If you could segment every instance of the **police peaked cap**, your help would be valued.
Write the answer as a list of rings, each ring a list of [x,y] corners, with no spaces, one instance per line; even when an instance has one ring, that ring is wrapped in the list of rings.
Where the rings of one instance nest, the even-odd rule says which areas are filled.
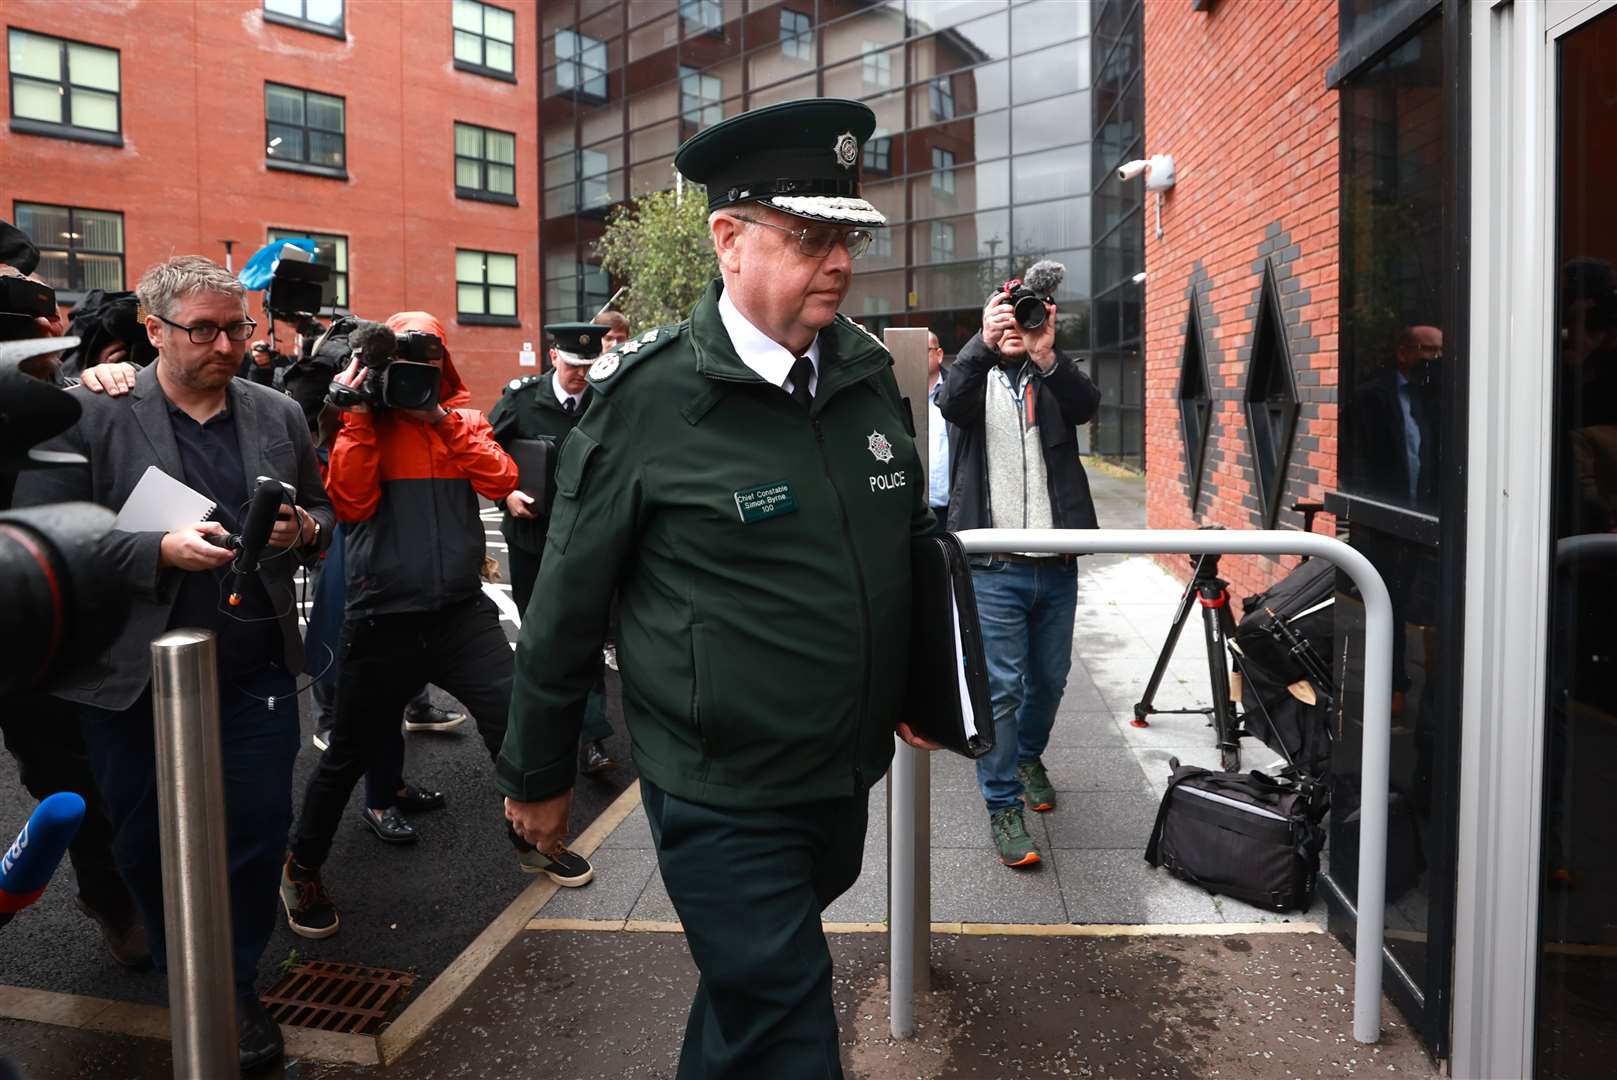
[[[845,99],[819,98],[790,101],[758,108],[720,122],[691,137],[678,149],[674,165],[684,177],[707,188],[709,211],[746,202],[758,202],[806,220],[865,226],[886,225],[885,215],[860,196],[860,169],[863,147],[875,130],[876,116],[866,104]]]
[[[577,361],[588,364],[601,355],[603,338],[612,327],[593,323],[571,322],[565,323],[546,324],[543,329],[551,335],[556,349]]]

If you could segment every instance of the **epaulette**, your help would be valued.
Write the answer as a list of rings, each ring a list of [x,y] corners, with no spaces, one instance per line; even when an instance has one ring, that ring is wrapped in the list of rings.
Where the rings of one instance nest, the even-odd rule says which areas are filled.
[[[664,348],[678,338],[688,327],[687,321],[673,325],[656,328],[620,344],[597,359],[588,371],[588,383],[597,393],[609,394],[617,383],[621,382],[626,372],[648,357]]]
[[[846,315],[838,313],[836,319],[846,327],[859,333],[880,347],[884,352],[888,351],[884,341],[878,336],[861,324],[855,321]]]
[[[502,396],[519,390],[531,384],[544,381],[547,377],[541,374],[515,378],[509,381],[502,391]]]

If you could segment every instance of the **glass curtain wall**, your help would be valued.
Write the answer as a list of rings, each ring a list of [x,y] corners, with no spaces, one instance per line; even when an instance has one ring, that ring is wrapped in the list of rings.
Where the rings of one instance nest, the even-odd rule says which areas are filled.
[[[1143,269],[1144,213],[1145,189],[1140,181],[1120,182],[1116,171],[1122,163],[1143,157],[1143,0],[1096,0],[1092,8],[1091,61],[1095,77],[1092,98],[1095,137],[1092,146],[1092,269],[1091,376],[1103,392],[1103,400],[1092,430],[1092,452],[1138,470],[1144,470],[1144,369],[1142,339],[1144,287],[1133,280]]]
[[[951,356],[979,328],[981,306],[996,285],[1040,258],[1058,258],[1069,270],[1059,296],[1058,344],[1073,354],[1087,354],[1090,342],[1091,137],[1089,8],[1076,0],[783,0],[632,0],[555,0],[542,6],[543,310],[546,321],[590,317],[618,285],[600,270],[594,248],[613,205],[674,185],[673,155],[681,141],[710,124],[755,107],[800,97],[833,96],[864,100],[878,116],[862,165],[864,193],[890,220],[860,264],[844,311],[877,332],[888,326],[929,326]]]

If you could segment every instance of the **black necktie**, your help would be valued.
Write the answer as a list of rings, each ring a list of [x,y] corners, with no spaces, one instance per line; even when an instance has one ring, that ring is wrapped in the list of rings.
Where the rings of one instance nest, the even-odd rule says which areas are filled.
[[[576,414],[577,409],[577,403],[576,399],[569,397],[564,401],[564,411],[570,415]]]
[[[806,356],[801,356],[796,359],[789,373],[789,378],[792,384],[791,397],[806,410],[810,408],[812,401],[810,385],[814,369],[813,362]]]

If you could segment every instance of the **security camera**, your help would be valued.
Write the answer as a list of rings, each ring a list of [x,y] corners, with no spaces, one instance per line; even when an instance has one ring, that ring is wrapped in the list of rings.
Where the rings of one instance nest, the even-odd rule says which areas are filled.
[[[1132,284],[1143,285],[1147,280],[1147,273],[1143,271],[1132,276]]]
[[[1136,159],[1123,164],[1118,170],[1118,177],[1120,181],[1128,181],[1141,174],[1148,168],[1149,162],[1143,159]]]
[[[1176,180],[1175,164],[1172,156],[1158,154],[1146,159],[1138,159],[1127,162],[1118,169],[1118,176],[1121,181],[1127,181],[1144,174],[1146,189],[1154,191],[1163,191],[1173,187]]]

